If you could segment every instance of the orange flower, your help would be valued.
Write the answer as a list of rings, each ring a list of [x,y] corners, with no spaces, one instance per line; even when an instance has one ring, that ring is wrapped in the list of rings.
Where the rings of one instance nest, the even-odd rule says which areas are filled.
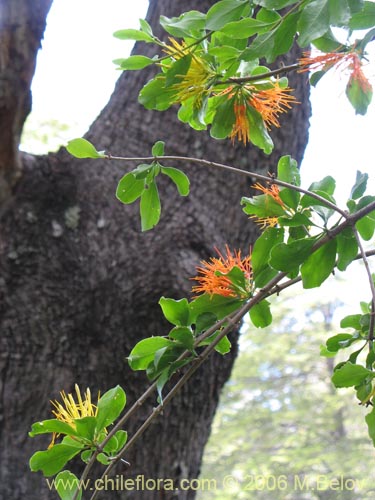
[[[275,184],[271,184],[270,187],[266,187],[260,184],[261,183],[257,183],[252,186],[252,187],[259,190],[263,192],[263,194],[271,196],[280,206],[285,207],[284,203],[280,197],[279,193],[280,193],[279,187]]]
[[[250,140],[250,123],[248,113],[248,109],[253,108],[260,114],[268,129],[272,125],[279,127],[280,125],[277,118],[279,114],[285,112],[291,108],[291,104],[297,102],[294,96],[290,95],[292,89],[280,87],[280,83],[276,81],[270,89],[260,89],[254,85],[247,84],[241,85],[235,88],[232,84],[217,95],[227,95],[229,99],[233,100],[233,105],[235,120],[230,136],[233,143],[235,138],[246,145]]]
[[[350,87],[353,83],[357,83],[361,88],[363,92],[367,93],[368,92],[372,92],[372,87],[362,70],[362,65],[360,59],[357,54],[354,53],[351,63],[349,67],[352,71],[349,80],[348,84]]]
[[[339,66],[341,62],[346,62],[351,60],[353,56],[354,52],[330,52],[323,54],[315,56],[311,56],[310,52],[303,53],[303,57],[298,60],[300,67],[299,72],[306,72],[310,70],[316,71],[322,69],[327,70],[336,65]]]
[[[279,127],[278,115],[291,109],[291,103],[297,103],[296,98],[288,93],[293,89],[287,88],[282,89],[277,81],[272,88],[263,90],[258,90],[253,86],[251,97],[249,100],[249,104],[260,113],[268,129],[272,125]]]
[[[240,250],[236,251],[232,254],[227,244],[226,246],[226,256],[222,255],[219,250],[215,248],[219,258],[212,257],[209,261],[202,261],[202,267],[197,267],[198,276],[191,278],[199,283],[191,289],[195,293],[206,293],[211,295],[215,294],[227,297],[234,297],[247,298],[251,292],[252,282],[251,254],[242,259]],[[236,265],[244,274],[246,281],[246,290],[240,290],[234,286],[229,278],[221,275],[230,272]]]
[[[233,143],[236,137],[241,142],[245,145],[249,142],[250,138],[250,126],[249,121],[247,115],[247,109],[246,104],[240,104],[235,102],[234,105],[235,122],[233,126],[232,130],[230,134],[230,137]]]

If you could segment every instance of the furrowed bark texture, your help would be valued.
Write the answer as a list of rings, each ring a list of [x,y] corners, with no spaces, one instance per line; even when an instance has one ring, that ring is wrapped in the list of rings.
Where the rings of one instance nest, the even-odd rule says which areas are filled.
[[[191,281],[200,260],[213,255],[215,245],[223,250],[224,244],[247,251],[257,232],[241,210],[240,197],[250,193],[250,179],[194,165],[182,166],[191,179],[191,196],[180,198],[171,182],[160,182],[163,218],[157,229],[141,234],[138,206],[124,206],[115,199],[116,183],[132,166],[112,161],[77,160],[62,151],[42,157],[23,155],[22,174],[7,201],[2,203],[0,225],[0,320],[1,342],[0,414],[1,422],[0,449],[0,498],[40,500],[58,497],[47,486],[42,474],[29,472],[28,461],[33,452],[48,445],[49,437],[27,438],[31,423],[51,416],[49,399],[58,398],[60,389],[71,392],[75,384],[103,392],[117,384],[125,388],[130,406],[148,385],[145,375],[131,372],[125,359],[136,342],[146,336],[167,334],[169,327],[162,318],[158,302],[162,295],[178,299],[190,295]],[[276,151],[268,158],[254,148],[233,147],[229,141],[214,141],[205,133],[198,133],[178,122],[174,110],[162,113],[147,111],[137,103],[137,94],[152,72],[140,71],[122,75],[109,102],[86,136],[100,149],[104,149],[114,155],[137,156],[150,154],[152,144],[157,140],[166,140],[166,154],[188,155],[229,163],[241,168],[265,173],[273,171],[280,155],[289,153],[300,162],[307,139],[309,109],[307,77],[290,78],[300,104],[281,119],[281,129],[272,130]],[[126,458],[132,465],[125,471],[119,466],[115,473],[131,477],[141,473],[147,478],[196,478],[221,388],[228,377],[237,351],[236,339],[233,335],[233,351],[225,357],[214,355],[166,409]],[[161,13],[170,17],[190,9],[207,10],[213,1],[189,1],[159,0],[150,3],[149,20],[155,26]],[[101,493],[100,498],[171,499],[192,499],[194,491],[151,491],[115,492]],[[26,113],[26,92],[20,92],[18,105],[11,104],[11,97],[1,102],[1,110],[8,109],[14,123],[19,123],[19,113]],[[156,403],[156,396],[143,406],[127,429],[131,435]],[[136,51],[153,55],[153,47],[138,45]],[[14,152],[7,161],[16,170],[18,161]],[[12,138],[17,144],[21,127],[14,126]],[[43,26],[45,11],[33,12]],[[37,43],[28,39],[34,61]],[[0,5],[8,8],[14,2],[0,0]],[[1,65],[0,82],[4,81],[6,70]],[[25,16],[30,14],[26,8],[19,11]]]

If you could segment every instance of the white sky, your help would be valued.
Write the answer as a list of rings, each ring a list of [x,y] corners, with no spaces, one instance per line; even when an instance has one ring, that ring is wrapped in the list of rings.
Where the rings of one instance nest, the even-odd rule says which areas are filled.
[[[43,47],[39,54],[36,74],[33,83],[33,110],[28,128],[38,127],[45,121],[56,120],[69,126],[64,141],[83,135],[89,125],[107,102],[119,74],[112,62],[113,59],[126,56],[132,44],[112,38],[112,33],[118,29],[139,27],[138,19],[145,16],[148,0],[54,0],[49,16]],[[355,114],[345,95],[345,79],[337,72],[332,72],[323,78],[312,92],[313,115],[311,119],[310,138],[301,169],[304,187],[330,174],[338,180],[338,190],[345,200],[355,179],[356,169],[370,174],[372,191],[375,192],[374,170],[375,103],[371,105],[368,114],[364,117]],[[56,138],[51,135],[47,143],[56,148]],[[26,149],[33,150],[31,139],[22,146]],[[375,87],[374,69],[369,74]],[[43,151],[34,148],[33,153],[45,153],[48,148]]]

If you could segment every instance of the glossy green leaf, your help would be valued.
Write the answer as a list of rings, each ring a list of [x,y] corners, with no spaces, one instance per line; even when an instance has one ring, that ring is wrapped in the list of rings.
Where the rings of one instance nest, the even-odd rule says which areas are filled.
[[[298,42],[301,47],[305,47],[314,40],[325,34],[329,28],[329,13],[328,0],[313,0],[306,4],[306,5],[302,11],[298,24],[299,37]]]
[[[244,18],[240,20],[228,23],[222,27],[220,31],[226,35],[232,37],[236,39],[248,38],[252,36],[257,33],[261,32],[271,25],[269,24],[257,19],[251,18]]]
[[[83,138],[77,138],[69,141],[66,147],[67,151],[73,156],[77,158],[104,158],[107,156],[101,152],[98,152],[92,143],[87,140]]]
[[[159,304],[160,305],[164,315],[167,320],[174,325],[181,326],[186,326],[190,325],[189,317],[190,315],[189,304],[186,298],[180,300],[176,300],[171,298],[160,297]]]
[[[219,139],[223,139],[229,136],[232,130],[235,120],[234,107],[232,99],[223,99],[217,106],[210,131],[210,135],[214,138]]]
[[[185,173],[178,169],[171,167],[165,167],[161,167],[161,172],[169,177],[175,184],[179,192],[180,196],[188,196],[190,189],[190,183],[189,179]]]
[[[249,312],[251,320],[254,326],[258,328],[264,328],[272,323],[272,315],[270,309],[270,304],[267,300],[263,300],[251,308]]]
[[[115,32],[113,34],[114,37],[123,40],[131,40],[138,41],[153,42],[154,38],[147,33],[143,31],[134,29],[123,29]]]
[[[140,210],[142,231],[146,231],[151,229],[156,226],[159,221],[161,212],[161,206],[157,187],[155,182],[151,182],[148,186],[148,188],[143,191],[141,195]]]
[[[147,83],[140,91],[138,99],[141,104],[147,109],[154,109],[159,111],[163,111],[167,109],[172,105],[175,100],[176,91],[172,88],[166,89],[165,86],[165,76],[161,76],[159,75]]]
[[[289,155],[285,155],[280,158],[278,162],[277,169],[277,179],[284,182],[295,185],[296,186],[300,186],[301,182],[300,172],[299,171],[297,162]]]
[[[351,190],[351,194],[350,197],[355,200],[359,198],[363,195],[366,190],[368,178],[368,174],[366,173],[362,173],[359,171],[357,171],[356,176],[356,181],[354,185]]]
[[[345,228],[337,237],[337,255],[338,253],[337,267],[340,271],[344,271],[348,266],[356,257],[358,253],[358,244],[355,236],[351,228]]]
[[[328,339],[326,342],[327,349],[331,352],[337,352],[338,350],[343,349],[351,345],[352,341],[357,339],[352,336],[354,335],[344,333],[340,333]]]
[[[218,317],[214,314],[209,312],[207,312],[200,314],[195,320],[195,331],[196,335],[197,335],[205,331],[216,323]]]
[[[299,267],[306,259],[310,255],[312,247],[316,240],[315,238],[304,238],[306,239],[296,240],[287,244],[283,243],[279,243],[272,248],[269,262],[272,267],[280,271],[287,272],[293,271]]]
[[[248,13],[248,2],[245,0],[222,0],[215,3],[209,10],[207,13],[206,29],[211,30],[219,30],[228,23],[232,21],[238,20],[245,12],[245,8]]]
[[[135,347],[132,350],[128,358],[129,364],[132,370],[143,370],[147,369],[148,365],[154,360],[155,353],[161,348],[170,346],[174,343],[172,341],[164,337],[155,336],[155,337],[146,338],[137,343]]]
[[[356,114],[365,115],[370,104],[372,100],[373,92],[372,86],[367,80],[363,81],[362,79],[354,77],[352,73],[350,78],[346,87],[346,94],[350,103],[351,103],[355,110]]]
[[[46,420],[34,423],[32,426],[32,430],[29,432],[29,436],[33,437],[37,435],[48,433],[53,433],[71,435],[77,435],[75,428],[71,427],[68,423],[55,419]]]
[[[348,23],[351,17],[351,12],[349,6],[348,0],[329,0],[328,4],[329,8],[330,23],[335,26],[347,26]]]
[[[368,378],[375,378],[375,373],[371,371],[360,365],[353,364],[349,362],[345,362],[341,367],[334,371],[332,378],[333,383],[337,388],[348,387],[356,386],[364,382]]]
[[[360,320],[361,320],[361,316],[360,314],[357,314],[353,315],[349,315],[342,319],[340,323],[341,328],[352,328],[356,330],[360,330],[361,329],[361,325]]]
[[[243,303],[243,300],[235,298],[216,295],[203,294],[189,303],[189,307],[191,316],[190,319],[193,324],[199,316],[204,313],[211,313],[216,315],[218,320],[223,318],[232,312],[240,308]]]
[[[368,428],[368,433],[375,447],[375,408],[373,405],[371,412],[369,413],[365,416],[365,420],[367,424]]]
[[[349,28],[355,30],[359,30],[372,28],[375,24],[375,3],[371,1],[365,1],[364,4],[363,9],[352,16],[349,23]]]
[[[222,355],[224,355],[230,352],[231,348],[231,343],[229,340],[227,336],[224,336],[218,343],[215,347],[215,351],[216,351]]]
[[[199,33],[204,29],[206,20],[206,15],[196,10],[193,10],[182,14],[178,17],[169,18],[165,16],[160,16],[160,23],[163,28],[170,34],[175,37],[181,38],[190,37],[194,36],[195,33]]]
[[[265,7],[269,9],[274,9],[278,10],[283,8],[289,5],[297,3],[298,0],[257,0],[256,3],[261,6]]]
[[[99,399],[97,407],[98,409],[96,418],[97,420],[97,432],[107,427],[115,421],[122,411],[125,406],[126,402],[126,395],[123,389],[118,385],[108,391]]]
[[[248,107],[247,110],[247,117],[249,122],[250,136],[250,141],[255,145],[264,151],[265,154],[270,154],[273,149],[273,142],[268,132],[264,122],[261,116],[254,108]]]
[[[152,150],[152,155],[156,157],[164,156],[165,144],[163,141],[158,141],[153,145]]]
[[[250,61],[264,57],[268,62],[272,60],[275,41],[275,30],[271,30],[261,34],[257,35],[249,47],[244,50],[241,57],[245,61]]]
[[[314,225],[310,219],[305,214],[297,212],[298,213],[296,213],[290,217],[284,216],[286,217],[280,217],[278,218],[278,222],[280,226],[294,227],[298,227],[303,226],[306,228],[310,227],[310,226]]]
[[[125,204],[129,204],[133,202],[140,197],[145,189],[145,184],[143,179],[139,179],[132,173],[128,173],[119,181],[116,192],[116,196],[118,200]]]
[[[89,417],[84,417],[79,419],[75,419],[75,424],[78,435],[90,441],[93,441],[95,436],[95,432],[97,425],[97,421],[96,417],[92,416],[87,416]]]
[[[332,52],[337,51],[343,49],[343,44],[338,40],[336,38],[330,28],[323,36],[313,40],[313,44],[317,49],[323,52]],[[325,71],[320,72],[324,75],[327,72]],[[317,83],[314,81],[314,85]]]
[[[276,29],[274,33],[274,39],[273,48],[267,60],[269,62],[273,62],[278,56],[289,52],[293,44],[296,34],[297,23],[300,15],[299,11],[295,13],[291,14],[284,18],[280,24]]]
[[[118,64],[122,70],[139,70],[151,65],[155,63],[154,59],[141,55],[133,55],[126,58],[114,61]]]
[[[337,241],[335,239],[329,241],[308,257],[301,267],[302,282],[304,289],[318,287],[329,277],[335,266],[336,259]]]
[[[33,454],[29,463],[31,470],[35,472],[41,470],[46,477],[57,474],[65,465],[73,457],[80,453],[80,449],[79,448],[63,444],[57,444],[45,451],[39,451]]]
[[[185,349],[189,350],[193,350],[194,344],[194,340],[195,340],[191,329],[187,327],[174,327],[169,333],[169,337],[179,342]]]
[[[148,35],[153,36],[152,28],[151,27],[148,22],[144,19],[140,19],[139,22],[140,22],[140,26],[143,32],[147,33]]]
[[[74,497],[77,500],[81,500],[82,496],[82,489],[76,494],[78,488],[79,480],[74,474],[67,470],[64,470],[58,474],[55,478],[54,483],[56,490],[61,500],[73,500]]]
[[[256,287],[260,288],[266,285],[269,280],[276,274],[275,270],[271,269],[268,263],[270,256],[271,249],[276,245],[283,242],[284,234],[284,230],[277,228],[268,228],[263,233],[256,241],[253,248],[251,261],[252,261],[254,283]]]
[[[103,465],[109,465],[110,461],[110,458],[104,453],[99,453],[96,458],[97,461]]]

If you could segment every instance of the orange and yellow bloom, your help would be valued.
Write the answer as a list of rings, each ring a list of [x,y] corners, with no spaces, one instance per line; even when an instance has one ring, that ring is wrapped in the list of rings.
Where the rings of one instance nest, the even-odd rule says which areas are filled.
[[[193,293],[199,294],[204,293],[211,295],[215,294],[227,297],[247,298],[250,295],[252,287],[252,276],[251,255],[242,258],[240,249],[232,253],[226,244],[226,255],[224,255],[217,249],[218,258],[212,256],[209,261],[202,261],[202,267],[197,267],[198,275],[192,279],[199,283],[192,288]],[[246,290],[239,290],[225,274],[229,273],[235,266],[243,272],[246,284]]]
[[[232,99],[235,121],[230,136],[233,142],[236,138],[245,145],[250,141],[251,129],[250,120],[248,115],[252,109],[259,113],[265,124],[268,129],[272,126],[280,127],[278,116],[291,108],[291,104],[297,103],[296,98],[290,94],[292,89],[281,87],[277,80],[270,88],[264,89],[259,88],[255,85],[250,84],[246,84],[238,86],[230,86],[218,95],[228,95],[228,99]]]
[[[56,401],[51,401],[51,403],[55,409],[51,411],[57,420],[67,423],[73,428],[76,428],[74,419],[78,419],[90,416],[96,416],[98,409],[96,405],[92,404],[91,397],[91,393],[88,387],[83,397],[83,399],[77,383],[75,387],[77,402],[75,400],[72,394],[66,395],[65,391],[60,392],[62,403]],[[56,436],[54,432],[52,440],[49,446],[51,447],[54,443]]]
[[[267,188],[259,183],[255,183],[252,187],[258,190],[262,191],[263,194],[271,196],[274,201],[281,207],[286,210],[286,206],[280,196],[280,192],[279,187],[275,184],[270,184]],[[269,227],[275,227],[278,223],[278,217],[274,216],[259,217],[256,215],[254,215],[249,218],[254,218],[256,223],[260,225],[262,229]]]

